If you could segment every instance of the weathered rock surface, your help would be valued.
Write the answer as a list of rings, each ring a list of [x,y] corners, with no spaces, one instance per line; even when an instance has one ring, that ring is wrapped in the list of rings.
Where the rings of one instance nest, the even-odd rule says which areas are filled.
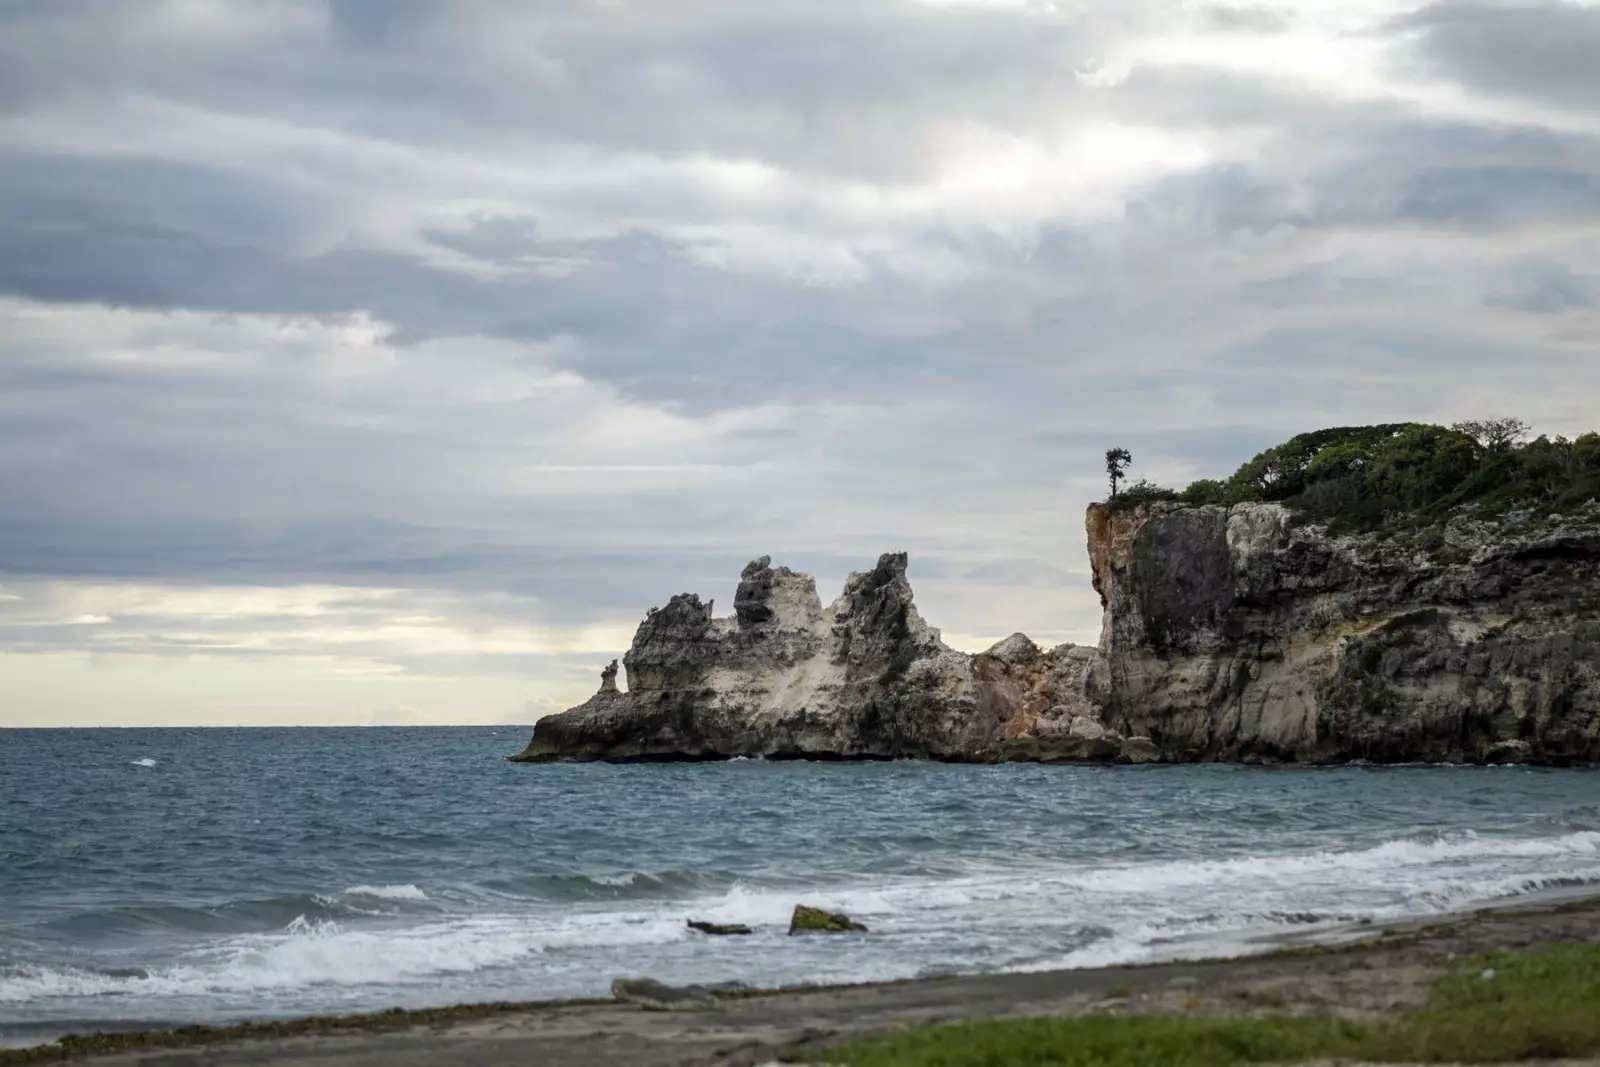
[[[539,721],[527,750],[513,759],[528,762],[559,760],[699,760],[735,757],[985,760],[1046,755],[1068,759],[1085,744],[1065,736],[1073,716],[1095,715],[1083,692],[1094,650],[1064,646],[1044,652],[1020,634],[975,657],[949,649],[916,610],[904,552],[884,554],[873,569],[851,575],[840,597],[824,610],[812,579],[759,558],[741,574],[733,617],[713,618],[696,594],[682,594],[646,614],[623,661],[629,685],[625,693],[606,685],[583,705]],[[1045,744],[1034,730],[1035,721],[1062,736]]]
[[[1166,504],[1123,510],[1097,505],[1088,514],[1093,580],[1105,607],[1100,652],[1088,690],[1104,721],[1130,735],[1148,737],[1167,760],[1321,762],[1354,760],[1574,763],[1600,760],[1600,517],[1593,513],[1565,519],[1513,515],[1493,523],[1455,520],[1440,539],[1419,545],[1374,536],[1330,538],[1321,528],[1298,524],[1283,506],[1267,504],[1195,508]]]
[[[724,759],[729,757],[1148,762],[1454,761],[1553,764],[1600,761],[1600,510],[1565,520],[1512,517],[1492,523],[1457,521],[1425,548],[1373,536],[1333,538],[1274,504],[1209,507],[1158,504],[1132,508],[1090,507],[1087,518],[1089,553],[1104,612],[1099,648],[1065,645],[1043,650],[1019,633],[974,656],[951,650],[915,608],[903,553],[885,554],[873,569],[851,575],[839,599],[824,610],[812,579],[761,557],[742,570],[732,616],[717,619],[696,594],[680,594],[645,616],[623,661],[629,685],[621,692],[609,667],[598,693],[583,705],[539,721],[519,761]]]

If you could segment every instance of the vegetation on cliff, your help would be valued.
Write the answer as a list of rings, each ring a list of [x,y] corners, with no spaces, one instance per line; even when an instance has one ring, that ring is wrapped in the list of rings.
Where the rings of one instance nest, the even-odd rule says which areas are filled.
[[[1329,522],[1331,532],[1365,532],[1389,526],[1428,526],[1464,509],[1491,516],[1516,508],[1566,512],[1600,497],[1600,433],[1589,432],[1574,439],[1542,436],[1523,442],[1526,426],[1515,419],[1440,426],[1416,422],[1333,428],[1301,434],[1252,458],[1226,480],[1201,479],[1178,491],[1141,481],[1113,496],[1112,504],[1119,509],[1161,500],[1196,505],[1278,501],[1309,520]]]

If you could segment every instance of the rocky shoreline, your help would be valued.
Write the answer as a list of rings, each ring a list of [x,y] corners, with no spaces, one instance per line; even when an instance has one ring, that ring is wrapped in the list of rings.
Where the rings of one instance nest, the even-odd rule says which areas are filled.
[[[1525,952],[1600,940],[1600,898],[1528,902],[1420,923],[1365,928],[1341,944],[1286,946],[1282,951],[1241,959],[1151,964],[1071,971],[936,977],[897,982],[774,990],[716,990],[707,1002],[664,1011],[624,999],[480,1005],[213,1027],[81,1035],[56,1044],[0,1051],[0,1064],[87,1062],[110,1067],[165,1064],[265,1065],[299,1067],[331,1063],[400,1067],[448,1062],[468,1067],[536,1062],[553,1067],[586,1067],[595,1063],[647,1067],[701,1063],[751,1067],[831,1044],[931,1023],[1094,1013],[1222,1018],[1270,1014],[1325,1014],[1353,1020],[1382,1019],[1426,1004],[1432,982],[1462,961],[1487,952]]]
[[[812,578],[759,558],[743,568],[732,615],[719,618],[696,594],[683,593],[646,615],[623,662],[629,687],[619,689],[613,662],[590,701],[540,721],[517,762],[718,760],[736,758],[1132,763],[1230,761],[1275,765],[1425,761],[1567,765],[1600,762],[1600,514],[1454,521],[1426,543],[1377,535],[1334,537],[1278,504],[1206,506],[1154,503],[1129,507],[1095,504],[1086,513],[1087,546],[1104,611],[1100,645],[1041,648],[1019,633],[976,655],[950,649],[915,607],[905,553],[885,553],[871,570],[851,574],[840,597],[824,609]]]

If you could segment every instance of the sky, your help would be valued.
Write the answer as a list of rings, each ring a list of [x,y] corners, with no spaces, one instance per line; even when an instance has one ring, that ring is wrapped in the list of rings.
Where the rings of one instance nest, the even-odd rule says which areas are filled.
[[[1135,475],[1170,484],[1220,474],[1291,434],[1328,425],[1519,416],[1550,435],[1593,428],[1600,400],[1600,3],[1574,0],[1099,0],[5,0],[0,3],[0,726],[523,723],[586,698],[649,607],[691,590],[730,608],[740,567],[759,554],[816,575],[824,601],[885,550],[907,550],[921,612],[954,646],[976,651],[1018,629],[1044,643],[1097,641],[1100,607],[1088,581],[1082,509],[1103,494],[1103,450],[1129,447]]]

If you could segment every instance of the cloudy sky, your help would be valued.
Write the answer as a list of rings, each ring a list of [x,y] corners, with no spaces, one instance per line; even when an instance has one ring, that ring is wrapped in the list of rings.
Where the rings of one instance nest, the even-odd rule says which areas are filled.
[[[1591,427],[1600,398],[1600,3],[1283,0],[5,0],[0,3],[0,725],[523,722],[587,696],[647,608],[689,588],[729,606],[739,567],[759,553],[816,574],[825,598],[885,549],[908,549],[922,611],[956,646],[976,649],[1019,628],[1046,642],[1096,640],[1099,608],[1087,581],[1081,509],[1101,492],[1103,449],[1130,447],[1139,473],[1167,483],[1222,472],[1290,433],[1335,423],[1519,415],[1549,434]]]

